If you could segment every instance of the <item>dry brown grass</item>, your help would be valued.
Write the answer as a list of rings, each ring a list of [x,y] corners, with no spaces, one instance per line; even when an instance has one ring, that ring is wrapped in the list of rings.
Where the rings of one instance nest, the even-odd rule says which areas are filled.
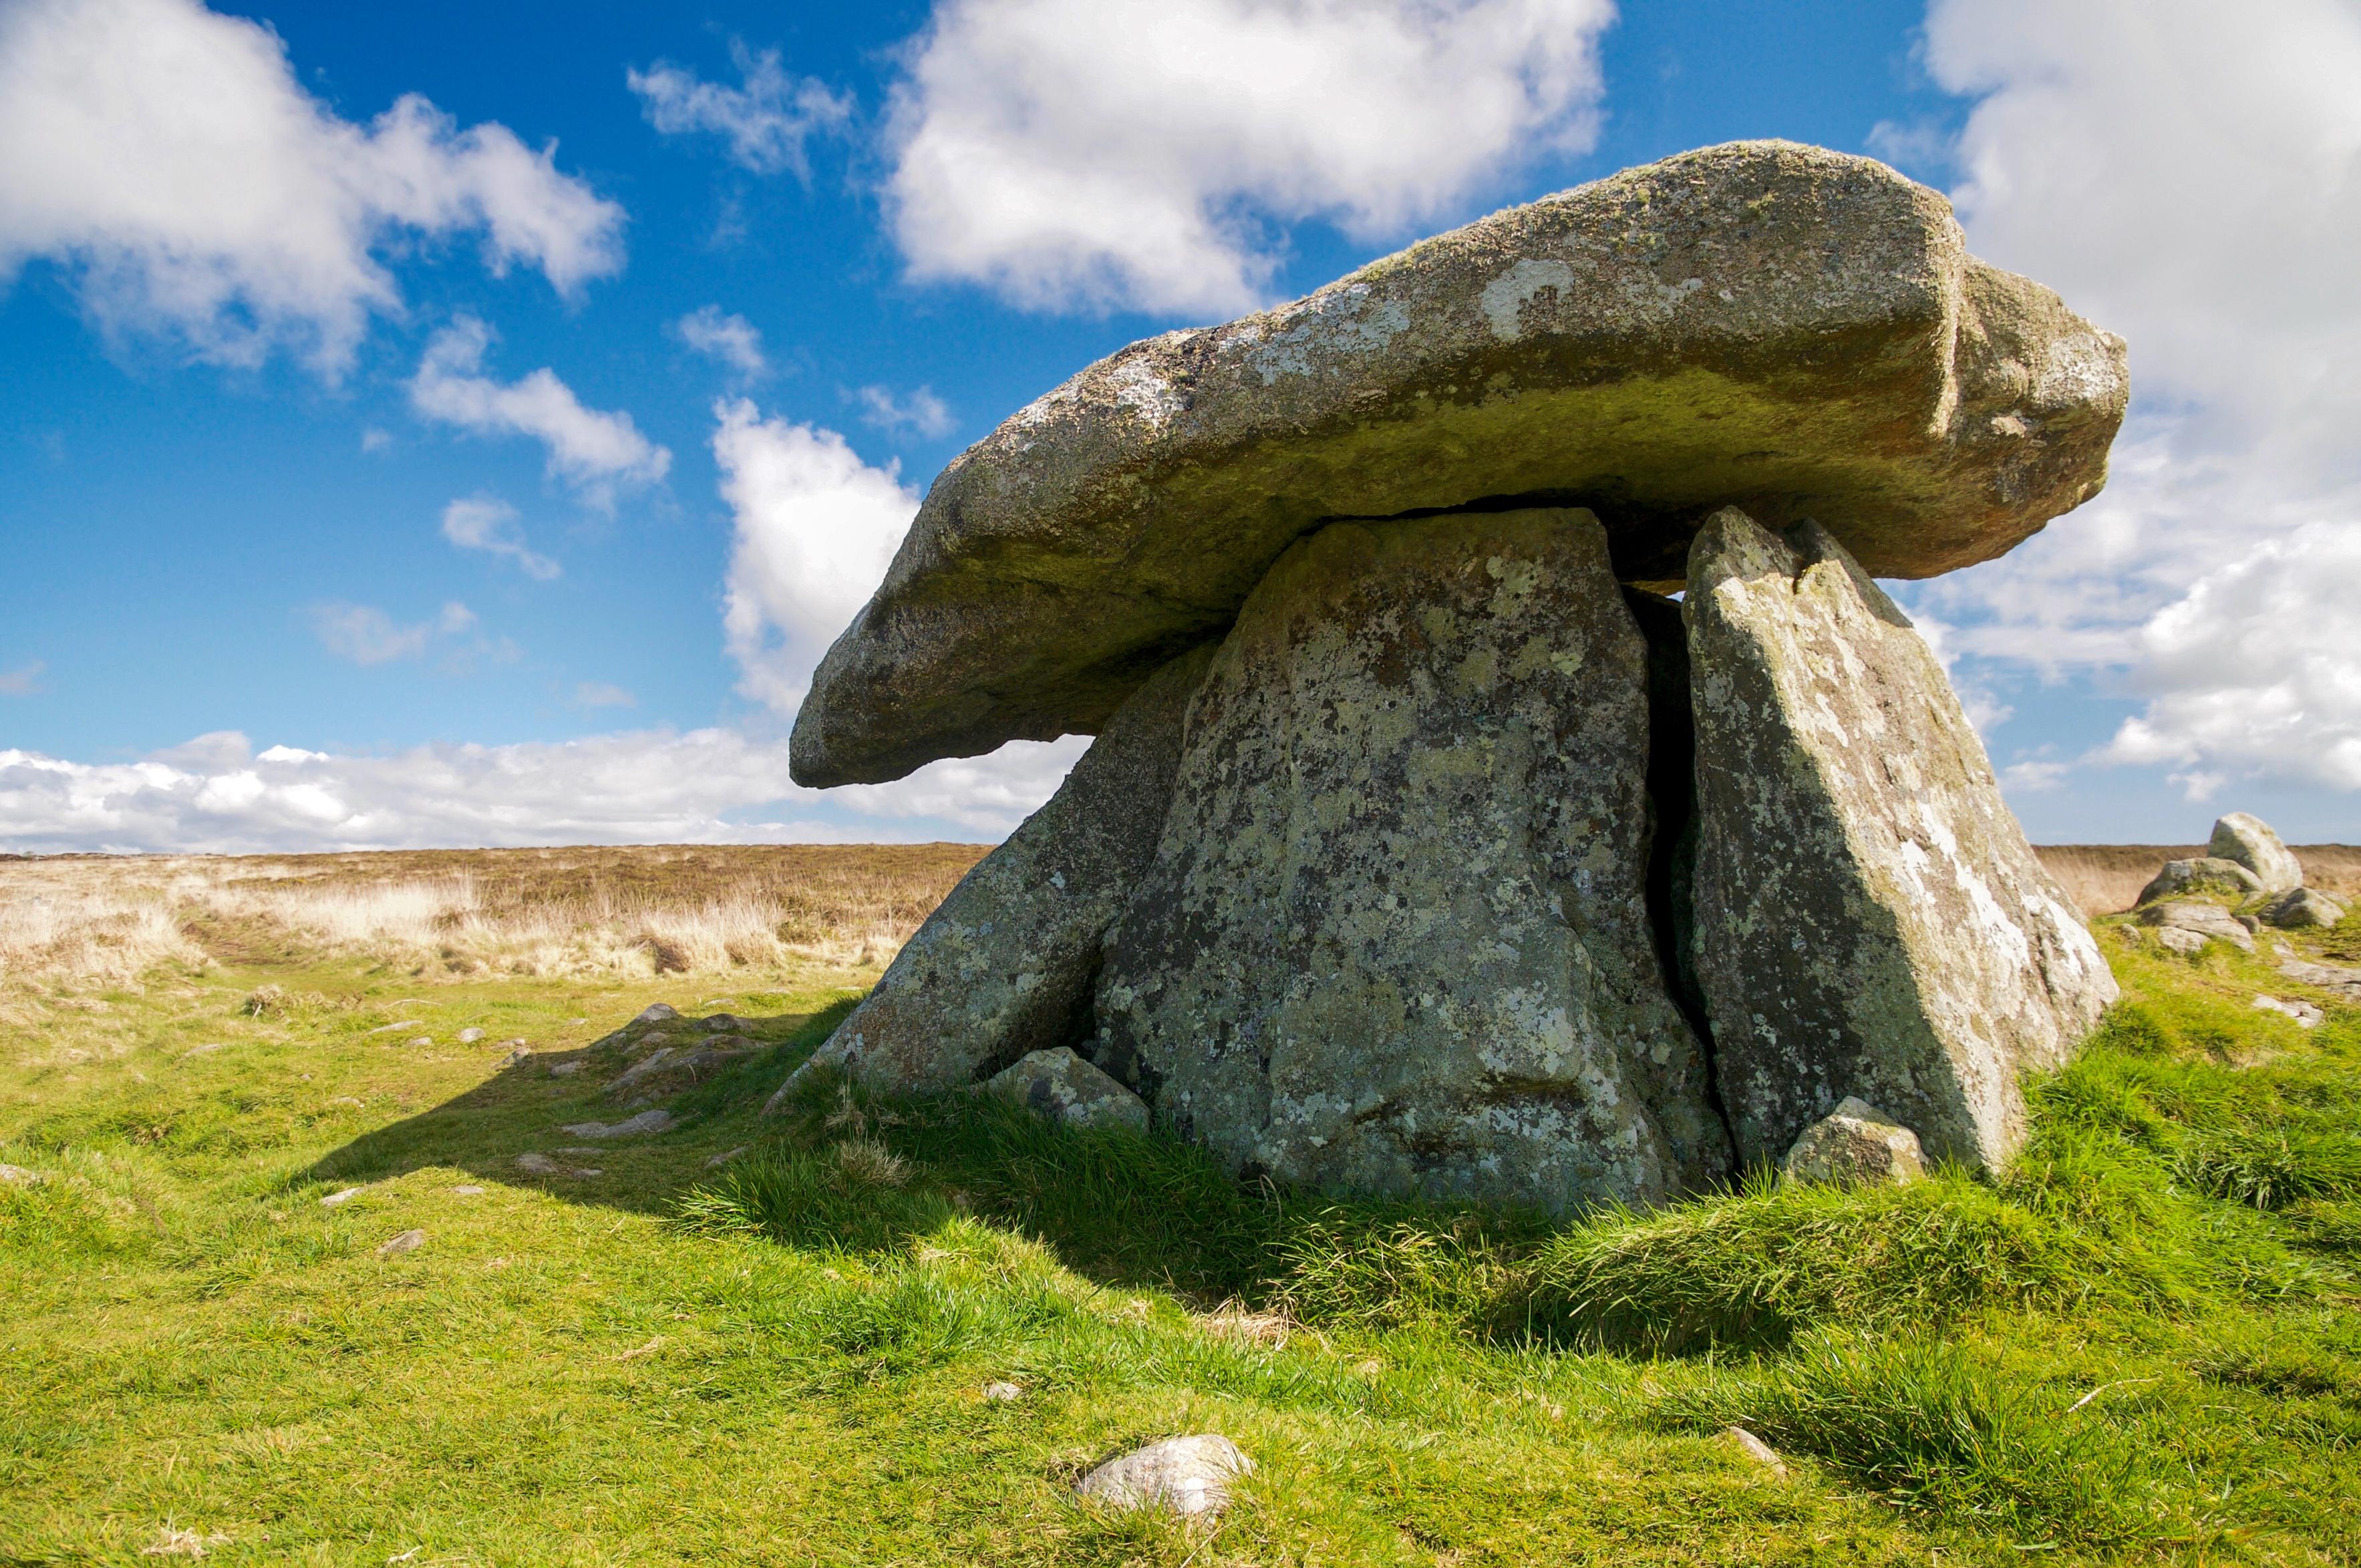
[[[2168,861],[2204,855],[2204,845],[2074,845],[2037,847],[2036,853],[2087,916],[2119,913],[2132,907],[2140,892]],[[2303,867],[2307,884],[2327,892],[2351,895],[2361,891],[2361,848],[2344,844],[2290,845]]]
[[[709,973],[813,962],[857,968],[884,962],[984,850],[983,845],[939,845],[705,847],[701,846],[423,851],[247,857],[60,857],[0,860],[0,976],[16,982],[126,982],[159,964],[279,960],[306,953],[370,955],[414,969],[421,976]]]

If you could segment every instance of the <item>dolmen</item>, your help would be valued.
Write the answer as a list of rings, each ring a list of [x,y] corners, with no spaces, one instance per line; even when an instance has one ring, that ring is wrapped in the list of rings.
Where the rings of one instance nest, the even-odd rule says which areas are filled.
[[[822,661],[792,735],[793,777],[812,787],[881,781],[1021,738],[1096,737],[1054,798],[971,872],[780,1097],[827,1073],[906,1093],[980,1087],[1037,1052],[1070,1050],[1238,1174],[1320,1190],[1576,1208],[1659,1203],[1781,1162],[1806,1131],[1852,1100],[1916,1135],[1927,1158],[1997,1168],[2025,1136],[2025,1075],[2063,1063],[2116,992],[2079,914],[2031,852],[1937,658],[1873,579],[1926,577],[1996,557],[2098,491],[2127,395],[2124,346],[2038,285],[1971,258],[1945,198],[1869,159],[1762,141],[1693,152],[1489,216],[1260,315],[1134,344],[1034,402],[950,465],[933,486],[881,587]]]

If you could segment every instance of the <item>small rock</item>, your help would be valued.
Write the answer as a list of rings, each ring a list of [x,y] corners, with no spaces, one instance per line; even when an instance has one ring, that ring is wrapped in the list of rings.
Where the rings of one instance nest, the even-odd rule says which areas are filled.
[[[742,1021],[729,1013],[719,1013],[707,1017],[702,1022],[703,1028],[711,1033],[734,1033],[742,1026]]]
[[[486,1190],[483,1186],[476,1184],[461,1184],[454,1187],[451,1190],[455,1196],[474,1196],[483,1194]]]
[[[2268,995],[2257,995],[2252,1002],[2253,1008],[2277,1013],[2290,1018],[2305,1028],[2315,1027],[2325,1021],[2325,1014],[2314,1004],[2299,1000],[2283,1000]]]
[[[1840,1185],[1899,1185],[1925,1175],[1924,1160],[1917,1135],[1857,1098],[1849,1096],[1829,1115],[1809,1126],[1790,1149],[1783,1169],[1790,1181]]]
[[[656,1050],[630,1068],[605,1087],[608,1093],[614,1093],[660,1070],[672,1057],[672,1047],[666,1047]]]
[[[2283,928],[2303,928],[2334,926],[2345,918],[2347,910],[2342,902],[2318,890],[2300,887],[2279,894],[2258,912],[2263,924]]]
[[[397,1234],[377,1248],[377,1255],[381,1257],[399,1255],[412,1252],[422,1246],[426,1238],[426,1234],[423,1229],[413,1228]]]
[[[514,1066],[526,1059],[533,1054],[530,1047],[521,1040],[501,1043],[509,1048],[498,1066],[503,1069]]]
[[[2361,1003],[2361,970],[2306,961],[2290,957],[2282,959],[2279,966],[2280,972],[2300,983],[2315,986],[2339,993],[2345,1001]]]
[[[993,1381],[984,1385],[981,1391],[981,1398],[986,1402],[1012,1402],[1020,1399],[1024,1392],[1020,1386],[1009,1381]]]
[[[434,1043],[432,1036],[421,1036],[410,1039],[407,1043],[410,1047],[429,1047]]]
[[[537,1152],[529,1152],[517,1157],[514,1163],[518,1168],[530,1174],[542,1175],[556,1175],[562,1168],[557,1162],[546,1155]]]
[[[1253,1471],[1252,1461],[1229,1440],[1216,1433],[1165,1439],[1104,1464],[1085,1476],[1076,1488],[1079,1496],[1119,1508],[1164,1508],[1184,1518],[1218,1512],[1228,1504],[1232,1478]]]
[[[548,1069],[548,1075],[554,1078],[570,1077],[577,1074],[582,1070],[585,1064],[578,1059],[555,1064]]]
[[[563,1130],[578,1137],[600,1140],[666,1131],[674,1123],[668,1112],[659,1108],[643,1112],[622,1122],[611,1124],[591,1122],[566,1125]]]
[[[678,1019],[680,1015],[676,1009],[666,1003],[659,1003],[651,1005],[636,1015],[634,1022],[642,1025],[656,1025],[669,1022]]]
[[[422,1027],[422,1020],[406,1020],[392,1023],[366,1031],[370,1036]]]
[[[1074,1126],[1123,1125],[1145,1132],[1149,1124],[1149,1111],[1142,1100],[1124,1085],[1066,1047],[1031,1052],[987,1081],[988,1090],[1022,1102],[1039,1113]]]
[[[1777,1452],[1760,1437],[1742,1427],[1731,1426],[1725,1429],[1723,1435],[1744,1457],[1778,1476],[1784,1477],[1787,1473],[1785,1465]]]
[[[0,1185],[17,1186],[28,1186],[38,1184],[44,1179],[40,1173],[11,1164],[0,1163]]]
[[[365,1190],[362,1185],[345,1189],[323,1197],[319,1201],[321,1206],[332,1208],[342,1206]]]
[[[746,1151],[746,1146],[740,1146],[708,1157],[704,1163],[704,1168],[709,1169],[718,1168],[732,1161]]]
[[[474,1044],[483,1039],[488,1032],[482,1028],[471,1026],[461,1030],[456,1036],[458,1042],[462,1044]]]
[[[2226,941],[2250,954],[2256,949],[2252,934],[2234,914],[2219,905],[2198,901],[2180,900],[2153,905],[2140,912],[2141,923],[2160,928],[2159,937],[2177,950],[2187,951],[2191,949],[2162,936],[2162,930],[2177,929],[2196,934],[2201,938]]]
[[[2145,905],[2188,892],[2216,892],[2242,899],[2263,892],[2262,882],[2249,869],[2235,861],[2211,856],[2167,861],[2156,877],[2143,890],[2136,903]]]
[[[2260,891],[2274,894],[2301,886],[2303,876],[2301,863],[2268,826],[2249,814],[2235,811],[2215,821],[2208,846],[2209,856],[2237,862],[2254,873],[2261,884]]]
[[[2208,938],[2201,932],[2179,927],[2160,927],[2155,933],[2158,941],[2170,950],[2186,955],[2192,955],[2202,950],[2207,944]]]

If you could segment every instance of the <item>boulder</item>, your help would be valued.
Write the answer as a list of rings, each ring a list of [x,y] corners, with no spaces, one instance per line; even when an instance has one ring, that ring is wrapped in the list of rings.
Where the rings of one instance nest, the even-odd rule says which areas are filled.
[[[1229,1503],[1233,1480],[1254,1470],[1251,1460],[1230,1440],[1216,1433],[1163,1439],[1110,1461],[1091,1471],[1076,1486],[1078,1497],[1121,1509],[1160,1508],[1184,1518],[1220,1512]]]
[[[2210,938],[2201,931],[2174,927],[2160,927],[2154,933],[2158,943],[2169,950],[2186,956],[2193,956],[2202,951]]]
[[[2004,1164],[2025,1135],[2021,1074],[2060,1066],[2117,992],[2103,957],[2065,894],[2034,857],[1938,661],[1904,616],[1830,532],[1807,522],[1782,535],[1728,508],[1711,518],[1694,542],[1685,608],[1693,671],[1699,832],[1694,890],[1697,971],[1715,1038],[1719,1085],[1741,1161],[1772,1163],[1849,1094],[1884,1107],[1916,1129],[1929,1154],[1987,1168]]]
[[[2260,883],[2262,892],[2278,893],[2301,887],[2303,878],[2301,863],[2268,826],[2248,813],[2233,812],[2215,821],[2208,846],[2208,855],[2245,866]]]
[[[1642,892],[1649,858],[1644,643],[1611,574],[1604,529],[1587,510],[1535,510],[1332,526],[1294,545],[1256,588],[1195,696],[1162,842],[1108,943],[1097,998],[1100,1065],[1144,1092],[1160,1123],[1206,1146],[1232,1169],[1323,1189],[1516,1201],[1561,1211],[1591,1202],[1653,1203],[1716,1183],[1731,1168],[1702,1049],[1667,993]]]
[[[1926,1173],[1923,1153],[1917,1135],[1861,1100],[1848,1095],[1829,1115],[1807,1127],[1788,1152],[1781,1169],[1789,1181],[1829,1185],[1898,1185],[1920,1179]]]
[[[2361,1003],[2361,969],[2319,963],[2284,956],[2277,967],[2291,981],[2326,990],[2345,1003]]]
[[[2211,856],[2169,861],[2140,894],[2136,903],[2141,905],[2189,893],[2219,893],[2240,900],[2263,892],[2260,878],[2238,861]]]
[[[900,1092],[937,1091],[975,1083],[1034,1050],[1053,1047],[1085,1036],[1102,940],[1154,851],[1171,791],[1188,701],[1213,657],[1210,647],[1172,661],[1125,705],[1048,803],[970,871],[901,950],[869,996],[774,1096],[766,1111],[783,1104],[795,1085],[814,1073],[840,1069],[876,1087]]]
[[[989,1080],[986,1087],[1052,1118],[1078,1127],[1122,1125],[1146,1132],[1149,1124],[1149,1111],[1138,1096],[1067,1047],[1032,1052]]]
[[[2291,1019],[2303,1028],[2313,1028],[2325,1022],[2325,1013],[2313,1003],[2299,1000],[2284,1000],[2271,996],[2258,994],[2252,999],[2251,1004],[2254,1009],[2275,1013]]]
[[[1692,152],[1500,213],[1374,263],[1302,300],[1218,327],[1171,333],[1122,349],[1016,414],[947,466],[931,488],[881,587],[821,663],[793,730],[791,773],[807,786],[894,779],[939,756],[986,752],[1010,739],[1096,731],[1150,672],[1229,623],[1271,564],[1299,538],[1334,520],[1456,510],[1483,499],[1587,504],[1607,520],[1622,579],[1677,587],[1686,540],[1715,506],[1741,502],[1773,523],[1814,517],[1879,576],[1926,576],[1995,557],[2096,491],[2127,394],[2123,343],[2071,313],[2049,290],[1969,257],[1947,200],[1874,160],[1784,143],[1752,141]]]
[[[2184,940],[2172,940],[2173,933],[2198,938],[2200,948],[2203,940],[2221,939],[2250,953],[2256,950],[2253,937],[2247,927],[2227,910],[2217,905],[2195,900],[2179,900],[2148,905],[2140,912],[2141,922],[2158,928],[2158,936],[2167,945],[2183,952],[2198,950]]]
[[[591,1122],[564,1125],[563,1131],[577,1137],[600,1140],[664,1132],[674,1124],[670,1113],[661,1109],[651,1109],[612,1124]]]
[[[2280,894],[2257,911],[2262,923],[2288,929],[2334,926],[2345,918],[2347,910],[2340,901],[2317,890],[2299,887]]]

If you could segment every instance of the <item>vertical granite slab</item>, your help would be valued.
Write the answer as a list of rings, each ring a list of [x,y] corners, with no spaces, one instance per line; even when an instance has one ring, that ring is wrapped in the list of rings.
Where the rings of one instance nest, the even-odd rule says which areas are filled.
[[[1609,569],[1605,531],[1587,510],[1535,510],[1332,525],[1290,548],[1252,594],[1191,705],[1186,744],[1154,866],[1109,939],[1097,994],[1098,1061],[1149,1097],[1159,1124],[1204,1145],[1234,1170],[1328,1190],[1505,1201],[1563,1211],[1590,1202],[1654,1203],[1712,1184],[1731,1168],[1727,1133],[1711,1105],[1708,1061],[1667,992],[1648,916],[1646,648]]]
[[[1103,938],[1151,859],[1171,794],[1188,700],[1213,659],[1209,644],[1166,664],[1118,708],[1050,801],[969,872],[903,948],[872,992],[771,1100],[774,1108],[807,1074],[837,1069],[876,1088],[903,1092],[939,1091],[980,1081],[1036,1050],[1072,1045],[1089,1033],[1089,1014]]]
[[[1810,522],[1777,535],[1730,508],[1709,519],[1692,548],[1686,603],[1697,731],[1699,831],[1695,885],[1695,962],[1711,1025],[1721,1092],[1742,1161],[1776,1164],[1801,1132],[1854,1095],[1916,1131],[1928,1154],[1988,1168],[2003,1165],[2025,1135],[2024,1073],[2061,1065],[2117,992],[2099,950],[2063,892],[2033,856],[1939,663],[1903,614],[1834,539]]]

